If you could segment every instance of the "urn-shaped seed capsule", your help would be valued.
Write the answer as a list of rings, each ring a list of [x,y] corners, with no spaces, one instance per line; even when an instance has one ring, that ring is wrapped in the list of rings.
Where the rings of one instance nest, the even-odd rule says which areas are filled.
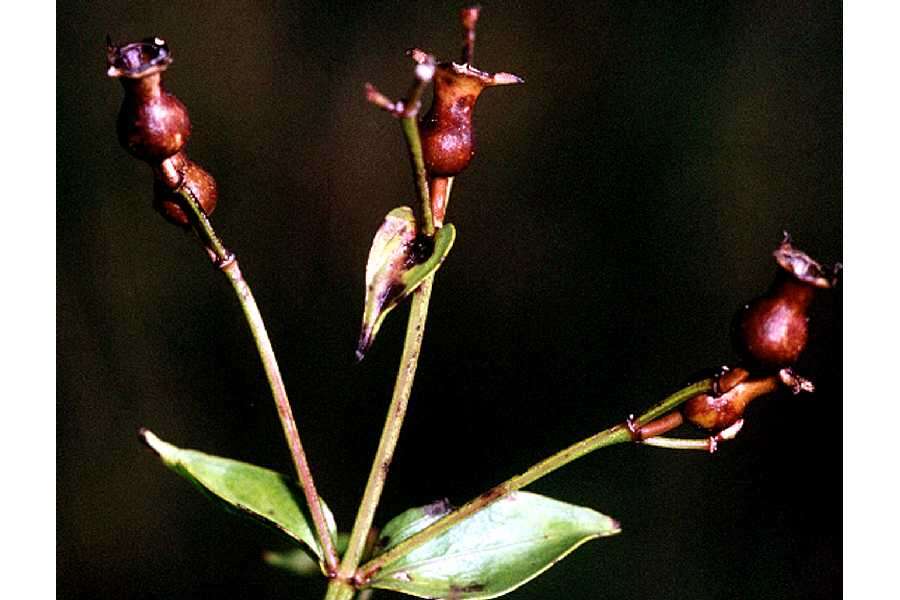
[[[767,368],[777,369],[787,367],[795,363],[807,345],[808,337],[808,310],[817,290],[832,288],[836,281],[834,276],[806,254],[792,246],[787,237],[773,254],[780,268],[772,285],[765,294],[744,307],[736,316],[734,334],[737,349],[749,362]]]
[[[437,66],[434,78],[434,97],[432,105],[420,124],[420,131],[424,161],[429,177],[454,177],[466,168],[475,152],[475,139],[472,120],[474,107],[479,96],[486,87],[522,83],[523,79],[508,73],[489,74],[467,65],[452,63],[442,63]]]
[[[177,98],[166,90],[162,82],[162,74],[173,61],[166,42],[158,38],[149,38],[142,41],[115,46],[108,42],[107,54],[108,68],[107,74],[120,80],[125,91],[117,122],[117,133],[121,145],[137,158],[152,163],[158,163],[180,151],[187,142],[191,131],[190,121],[187,109]]]

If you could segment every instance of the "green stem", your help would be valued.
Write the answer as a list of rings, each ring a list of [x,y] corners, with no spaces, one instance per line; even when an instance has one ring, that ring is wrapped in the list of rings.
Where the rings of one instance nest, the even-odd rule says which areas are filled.
[[[342,559],[338,579],[349,581],[354,575],[363,556],[366,540],[370,531],[400,433],[410,397],[423,339],[434,278],[433,274],[428,276],[413,294],[399,370],[396,378],[391,401],[377,450],[351,533],[347,549]],[[419,98],[422,85],[418,81],[405,105],[410,107],[409,112],[401,115],[400,120],[414,174],[416,189],[422,212],[420,227],[423,234],[433,236],[435,231],[427,179],[417,121]]]
[[[278,364],[260,312],[251,291],[242,274],[236,258],[218,238],[208,218],[194,197],[183,186],[179,191],[193,219],[194,228],[220,269],[228,278],[237,297],[256,344],[259,355],[270,386],[277,411],[322,549],[326,570],[330,573],[336,573],[339,565],[337,553],[333,542],[302,444]]]
[[[681,450],[697,450],[709,452],[714,451],[716,447],[715,442],[710,442],[715,438],[695,439],[671,438],[658,436],[642,440],[641,444],[663,448]]]
[[[377,451],[351,534],[347,550],[342,560],[339,578],[348,579],[352,577],[362,557],[367,535],[371,527],[399,437],[409,400],[420,353],[432,288],[433,275],[427,278],[416,291],[413,296],[401,360],[390,405]]]
[[[417,194],[420,202],[422,217],[421,221],[422,233],[430,237],[434,235],[435,230],[427,176],[417,122],[416,113],[411,116],[404,116],[400,120],[408,148],[410,159],[414,174]]]
[[[332,579],[329,582],[325,598],[325,600],[352,600],[357,591],[353,586],[346,582],[338,579]]]
[[[633,433],[628,424],[619,424],[576,443],[531,467],[523,473],[513,477],[484,493],[363,565],[357,574],[357,580],[364,584],[384,566],[411,552],[455,525],[510,493],[526,486],[569,463],[600,448],[616,444],[633,441]],[[712,390],[713,379],[705,379],[681,389],[647,411],[632,423],[638,427],[651,421],[662,414],[667,413],[694,396]]]

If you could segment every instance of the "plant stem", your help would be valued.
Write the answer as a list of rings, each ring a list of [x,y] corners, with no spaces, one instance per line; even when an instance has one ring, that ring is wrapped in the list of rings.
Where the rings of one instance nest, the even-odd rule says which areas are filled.
[[[646,445],[651,446],[670,449],[687,450],[697,450],[709,452],[715,452],[716,445],[712,438],[696,439],[689,439],[662,437],[654,437],[640,442]]]
[[[348,583],[339,579],[331,579],[328,585],[325,600],[351,600],[356,593],[356,589]]]
[[[397,443],[407,408],[421,347],[433,281],[433,276],[429,276],[414,294],[412,301],[403,351],[391,401],[379,444],[348,544],[348,548],[343,558],[340,571],[340,578],[351,578],[355,572],[361,558],[367,535],[371,527]]]
[[[734,439],[743,427],[744,419],[739,419],[735,423],[728,427],[705,439],[690,439],[659,437],[649,437],[646,439],[635,440],[647,445],[669,449],[688,450],[699,450],[714,453],[718,450],[718,443],[729,440]],[[642,428],[639,432],[644,432],[647,428]],[[660,429],[660,433],[665,432]],[[660,419],[657,423],[664,420]]]
[[[243,277],[236,256],[227,250],[216,234],[208,218],[192,195],[183,186],[179,191],[190,213],[194,227],[219,269],[227,276],[238,299],[252,334],[276,405],[278,415],[321,546],[326,569],[330,573],[336,573],[338,568],[338,556],[332,540],[321,504],[300,438],[280,370],[260,312],[248,284]]]
[[[454,177],[434,177],[429,180],[429,188],[432,211],[432,215],[436,227],[441,227],[446,213],[448,202],[454,179]]]
[[[430,237],[435,234],[435,227],[429,190],[428,179],[426,172],[416,116],[417,112],[410,116],[405,116],[400,119],[401,124],[408,147],[411,164],[414,172],[417,194],[420,202],[422,218],[421,223],[422,233]]]
[[[426,278],[414,293],[406,327],[406,337],[403,342],[403,351],[391,401],[366,486],[341,565],[339,577],[344,580],[353,577],[361,559],[369,531],[375,518],[375,514],[400,435],[418,365],[425,329],[434,278],[434,273]],[[434,223],[431,212],[431,202],[428,192],[428,182],[422,157],[422,147],[415,114],[400,118],[416,180],[416,191],[422,207],[423,221],[421,225],[422,233],[429,236],[434,235]]]
[[[396,378],[391,401],[376,453],[345,553],[341,562],[338,578],[347,581],[353,577],[363,556],[365,545],[386,480],[408,406],[423,339],[434,278],[433,274],[426,278],[413,294],[399,370]],[[415,82],[403,105],[407,108],[399,116],[414,176],[417,195],[421,208],[420,230],[422,234],[431,237],[436,232],[432,213],[427,174],[425,168],[417,121],[419,99],[426,81],[417,69]]]
[[[434,235],[436,226],[440,227],[440,223],[436,224],[432,214],[432,207],[429,194],[428,179],[418,127],[418,118],[422,95],[427,84],[431,82],[435,72],[435,58],[429,54],[415,48],[409,52],[418,65],[414,72],[414,80],[404,99],[394,102],[381,93],[370,83],[366,84],[366,99],[399,119],[406,143],[414,178],[417,195],[420,202],[421,212],[420,226],[423,234],[429,237]]]
[[[597,449],[616,444],[633,441],[633,432],[626,422],[612,427],[576,443],[531,467],[523,473],[515,476],[489,490],[363,565],[357,574],[357,579],[364,584],[384,566],[405,555],[446,531],[451,527],[490,505],[510,493],[526,486],[567,464]],[[675,408],[697,394],[712,391],[713,379],[705,379],[681,389],[647,411],[632,423],[638,427]]]

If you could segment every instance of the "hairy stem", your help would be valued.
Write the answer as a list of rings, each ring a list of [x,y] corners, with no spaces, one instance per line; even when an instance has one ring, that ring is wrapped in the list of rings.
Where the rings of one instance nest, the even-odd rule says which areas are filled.
[[[326,520],[296,425],[283,380],[262,317],[249,286],[243,276],[235,256],[227,250],[214,231],[208,218],[192,195],[183,186],[179,191],[184,201],[183,205],[188,208],[195,231],[200,237],[215,263],[228,278],[240,304],[256,344],[259,355],[270,386],[277,411],[298,477],[306,499],[322,550],[326,569],[330,573],[336,573],[338,568],[338,556],[328,529]]]
[[[384,566],[405,555],[446,531],[451,527],[490,505],[510,493],[526,486],[569,463],[599,448],[634,440],[633,424],[646,424],[662,414],[667,413],[697,394],[712,391],[713,379],[705,379],[679,390],[656,405],[632,422],[616,425],[578,442],[531,467],[526,471],[494,487],[363,565],[357,574],[357,580],[364,584]]]

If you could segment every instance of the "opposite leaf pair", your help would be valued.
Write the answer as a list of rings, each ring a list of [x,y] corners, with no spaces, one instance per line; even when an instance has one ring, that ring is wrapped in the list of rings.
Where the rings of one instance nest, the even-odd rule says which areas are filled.
[[[520,586],[537,576],[582,544],[594,538],[618,533],[621,527],[614,519],[587,508],[571,505],[535,494],[520,491],[511,493],[406,554],[387,564],[364,583],[364,587],[387,589],[425,598],[442,597],[474,599],[496,597]],[[176,447],[161,440],[151,432],[142,429],[141,439],[158,454],[165,464],[229,509],[275,529],[316,556],[321,567],[322,553],[309,522],[298,484],[271,470],[249,464]],[[443,501],[405,511],[385,525],[370,555],[374,558],[450,513],[448,502]],[[268,553],[267,562],[295,571],[308,573],[311,562],[294,551],[284,553]],[[332,537],[342,547],[331,513],[322,501]]]

